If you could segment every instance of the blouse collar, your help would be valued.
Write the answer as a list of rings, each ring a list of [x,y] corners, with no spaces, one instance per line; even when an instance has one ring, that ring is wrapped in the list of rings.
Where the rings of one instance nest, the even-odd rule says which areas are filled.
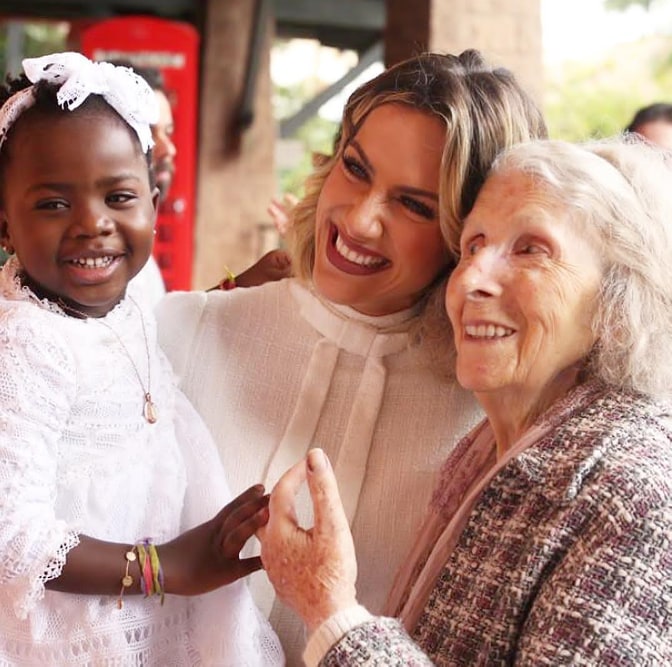
[[[412,324],[417,318],[420,309],[418,305],[392,314],[381,316],[371,316],[360,313],[351,307],[335,304],[318,295],[313,287],[307,287],[294,280],[289,283],[290,292],[298,305],[302,316],[320,333],[339,347],[351,353],[363,356],[383,356],[400,351],[409,345],[409,330]]]

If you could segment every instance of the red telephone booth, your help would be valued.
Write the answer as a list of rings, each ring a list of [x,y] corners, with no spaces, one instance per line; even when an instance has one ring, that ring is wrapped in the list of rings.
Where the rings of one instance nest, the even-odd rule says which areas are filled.
[[[158,69],[162,74],[174,117],[175,130],[173,138],[176,148],[174,179],[166,200],[160,206],[154,250],[154,254],[168,290],[186,290],[191,288],[195,207],[198,89],[198,59],[199,37],[195,28],[189,24],[152,17],[125,16],[82,26],[79,36],[79,49],[93,60],[126,60],[137,66]]]

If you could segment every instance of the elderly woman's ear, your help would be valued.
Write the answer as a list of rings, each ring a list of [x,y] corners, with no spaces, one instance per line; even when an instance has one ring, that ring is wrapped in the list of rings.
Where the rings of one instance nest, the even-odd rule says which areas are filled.
[[[357,567],[352,537],[338,491],[337,483],[327,456],[319,449],[312,449],[306,457],[286,472],[276,485],[271,495],[269,523],[258,532],[262,545],[261,556],[264,567],[280,598],[300,615],[310,631],[334,614],[357,604],[355,586]],[[302,484],[307,481],[314,508],[315,525],[306,531],[298,525],[294,508],[294,500]]]

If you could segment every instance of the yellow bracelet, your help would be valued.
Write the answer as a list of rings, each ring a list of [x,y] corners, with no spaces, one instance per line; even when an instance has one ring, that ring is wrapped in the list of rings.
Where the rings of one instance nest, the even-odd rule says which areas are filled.
[[[222,279],[218,285],[218,289],[223,290],[228,290],[232,289],[236,287],[236,276],[229,268],[225,266],[224,269],[226,274],[225,278]]]
[[[151,566],[153,582],[154,593],[159,595],[161,605],[163,605],[165,600],[164,581],[164,576],[156,546],[151,541],[148,546],[148,549]]]
[[[126,564],[124,575],[121,580],[121,587],[117,603],[118,609],[123,609],[123,595],[126,589],[132,585],[134,581],[132,576],[129,573],[130,563],[136,561],[135,547],[133,547],[125,553]]]

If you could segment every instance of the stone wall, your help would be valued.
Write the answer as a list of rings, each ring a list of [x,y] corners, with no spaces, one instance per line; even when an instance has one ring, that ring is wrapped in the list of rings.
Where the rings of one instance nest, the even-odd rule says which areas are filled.
[[[540,103],[543,83],[541,17],[540,12],[540,0],[415,0],[411,3],[406,0],[387,0],[388,17],[385,38],[386,61],[388,65],[425,49],[457,53],[467,48],[477,48],[482,51],[491,63],[504,66],[512,70],[524,86]]]

